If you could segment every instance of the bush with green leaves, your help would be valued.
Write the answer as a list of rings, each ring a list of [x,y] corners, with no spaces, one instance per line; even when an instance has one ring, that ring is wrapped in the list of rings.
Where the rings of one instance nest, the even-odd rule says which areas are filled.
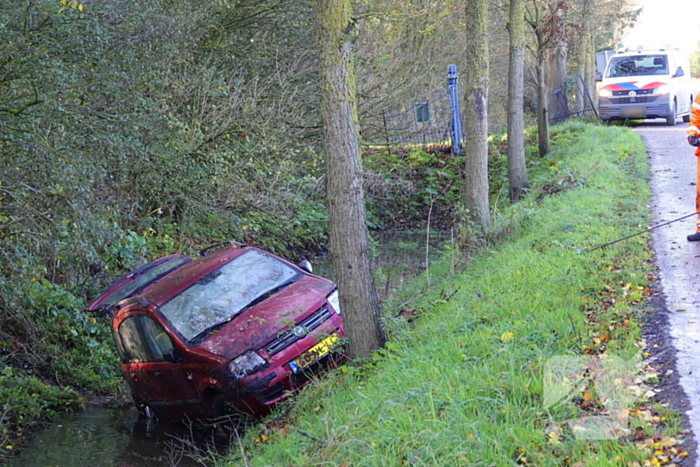
[[[0,459],[12,454],[14,446],[21,443],[25,435],[25,427],[39,420],[44,421],[53,420],[62,412],[83,407],[82,397],[73,389],[46,384],[38,378],[12,366],[0,365],[0,401],[2,401],[2,415],[0,419]],[[9,358],[5,356],[3,360]]]

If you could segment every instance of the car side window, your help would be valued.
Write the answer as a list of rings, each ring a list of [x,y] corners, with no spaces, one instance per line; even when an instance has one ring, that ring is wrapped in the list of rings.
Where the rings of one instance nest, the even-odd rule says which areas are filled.
[[[121,358],[124,363],[134,363],[164,361],[164,355],[173,352],[173,345],[170,338],[161,326],[150,317],[142,315],[135,315],[127,318],[120,324],[116,338],[118,340],[117,345]]]

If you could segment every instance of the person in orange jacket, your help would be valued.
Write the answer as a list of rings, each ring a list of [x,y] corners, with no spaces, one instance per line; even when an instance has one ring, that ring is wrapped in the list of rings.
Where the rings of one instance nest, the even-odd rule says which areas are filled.
[[[695,202],[696,212],[700,212],[700,93],[695,98],[691,110],[691,114],[689,126],[687,133],[687,140],[690,145],[696,147],[695,154],[697,160],[696,179],[696,200]],[[687,236],[687,241],[700,241],[700,213],[696,222],[696,233]]]

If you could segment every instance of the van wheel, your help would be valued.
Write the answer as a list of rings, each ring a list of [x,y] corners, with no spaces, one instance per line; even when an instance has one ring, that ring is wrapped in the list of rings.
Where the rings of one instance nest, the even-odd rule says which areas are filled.
[[[682,118],[684,123],[689,123],[691,119],[691,114],[689,110],[689,113],[683,116]],[[693,96],[691,94],[690,101],[690,107],[691,111],[692,111],[694,100]]]
[[[674,101],[672,113],[666,119],[666,125],[669,126],[673,126],[676,124],[677,114],[677,103]]]

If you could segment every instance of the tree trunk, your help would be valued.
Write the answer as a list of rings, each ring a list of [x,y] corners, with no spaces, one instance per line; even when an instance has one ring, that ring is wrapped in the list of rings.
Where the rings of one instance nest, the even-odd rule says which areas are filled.
[[[466,86],[464,122],[465,146],[465,205],[467,212],[467,220],[469,224],[466,235],[487,234],[490,229],[488,170],[488,88],[489,66],[487,26],[487,16],[488,6],[486,0],[466,0],[466,22],[469,28],[466,44]]]
[[[550,149],[550,142],[548,114],[548,96],[546,82],[546,62],[544,58],[544,50],[538,47],[538,51],[536,68],[537,76],[538,104],[538,144],[539,156],[543,157],[549,153]]]
[[[548,154],[550,150],[549,131],[549,102],[547,90],[546,75],[546,63],[545,56],[547,36],[540,13],[540,6],[537,2],[533,2],[532,8],[529,12],[529,19],[525,22],[530,25],[534,33],[536,46],[535,53],[535,75],[534,77],[537,90],[537,100],[538,104],[537,113],[538,135],[538,146],[540,158]]]
[[[510,7],[508,28],[510,39],[508,96],[507,127],[508,138],[507,155],[508,161],[509,195],[511,204],[525,196],[529,188],[527,170],[525,162],[524,145],[523,91],[524,69],[524,44],[525,14],[523,0],[511,0]]]
[[[593,4],[591,0],[582,0],[580,21],[581,33],[579,40],[577,53],[578,63],[578,70],[582,80],[577,85],[577,97],[579,105],[584,106],[587,100],[587,96],[593,94],[593,85],[594,79],[593,62],[595,55],[592,45],[591,30],[591,20]]]
[[[567,71],[566,65],[568,52],[568,48],[565,42],[559,41],[548,52],[548,84],[549,92],[551,93],[565,82]]]
[[[322,98],[321,108],[324,128],[323,141],[327,171],[326,176],[330,231],[330,247],[337,281],[345,331],[348,340],[347,351],[351,359],[368,357],[372,352],[383,346],[385,337],[380,325],[379,303],[373,279],[364,202],[354,79],[351,48],[356,32],[354,21],[351,16],[350,0],[318,0],[317,17]]]

